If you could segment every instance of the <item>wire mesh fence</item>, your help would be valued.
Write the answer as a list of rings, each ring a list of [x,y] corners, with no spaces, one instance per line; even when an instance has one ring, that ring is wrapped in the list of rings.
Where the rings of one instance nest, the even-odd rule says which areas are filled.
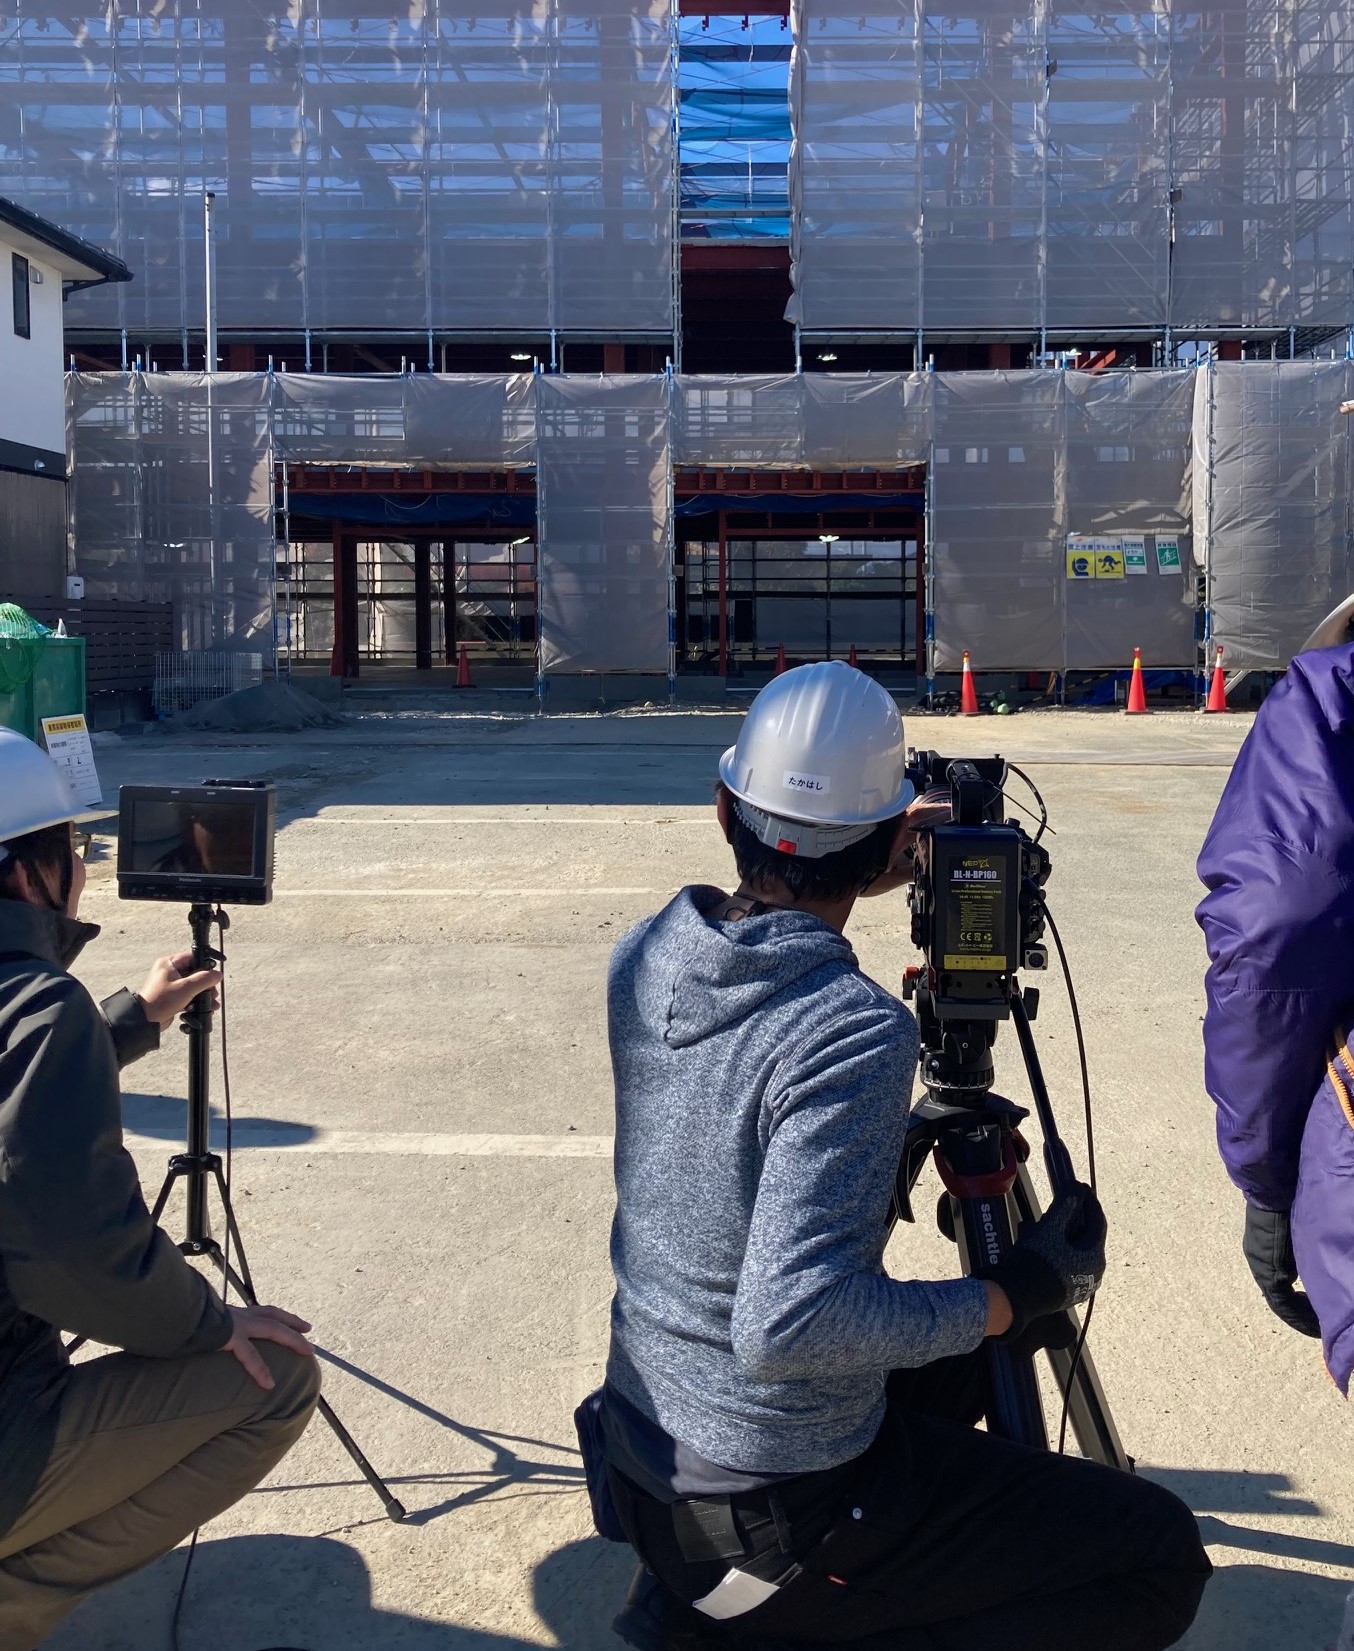
[[[187,710],[201,702],[219,698],[243,688],[259,685],[263,679],[263,656],[258,653],[199,650],[181,651],[157,650],[152,703],[159,716]]]

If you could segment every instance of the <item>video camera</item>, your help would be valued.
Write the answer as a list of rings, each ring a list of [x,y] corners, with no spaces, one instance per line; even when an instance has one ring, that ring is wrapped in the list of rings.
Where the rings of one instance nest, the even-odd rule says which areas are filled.
[[[920,797],[949,786],[952,819],[927,831],[916,858],[916,876],[910,892],[913,942],[925,957],[925,990],[936,1019],[1006,1020],[1016,971],[1046,969],[1043,904],[1039,893],[1052,871],[1049,853],[1014,820],[1004,818],[1004,790],[1009,768],[1002,758],[946,759],[933,752],[912,752],[908,772]]]
[[[129,785],[120,789],[117,876],[120,898],[211,904],[263,905],[271,901],[276,794],[270,781],[208,780],[199,786],[161,787]]]

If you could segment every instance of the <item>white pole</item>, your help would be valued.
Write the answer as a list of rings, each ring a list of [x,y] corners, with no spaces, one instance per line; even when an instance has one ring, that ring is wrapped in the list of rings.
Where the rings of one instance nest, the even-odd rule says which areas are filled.
[[[206,338],[205,368],[208,373],[217,371],[218,361],[217,340],[214,217],[214,193],[208,190],[204,195],[204,283]]]

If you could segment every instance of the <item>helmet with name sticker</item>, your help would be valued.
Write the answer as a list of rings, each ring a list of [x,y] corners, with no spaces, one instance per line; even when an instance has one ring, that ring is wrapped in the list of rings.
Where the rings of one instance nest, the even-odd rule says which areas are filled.
[[[796,667],[773,679],[754,699],[735,745],[725,752],[719,763],[719,777],[734,799],[739,817],[769,846],[803,858],[820,858],[860,842],[879,824],[902,814],[915,792],[905,773],[906,749],[902,719],[892,696],[869,676],[842,661],[831,661]]]

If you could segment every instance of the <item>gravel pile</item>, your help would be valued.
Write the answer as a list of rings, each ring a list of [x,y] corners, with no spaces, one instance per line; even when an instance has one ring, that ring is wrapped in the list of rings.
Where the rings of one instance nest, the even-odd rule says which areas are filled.
[[[172,727],[239,733],[272,732],[292,732],[310,728],[342,726],[344,720],[308,694],[280,680],[270,680],[212,700],[204,701],[173,719]]]

